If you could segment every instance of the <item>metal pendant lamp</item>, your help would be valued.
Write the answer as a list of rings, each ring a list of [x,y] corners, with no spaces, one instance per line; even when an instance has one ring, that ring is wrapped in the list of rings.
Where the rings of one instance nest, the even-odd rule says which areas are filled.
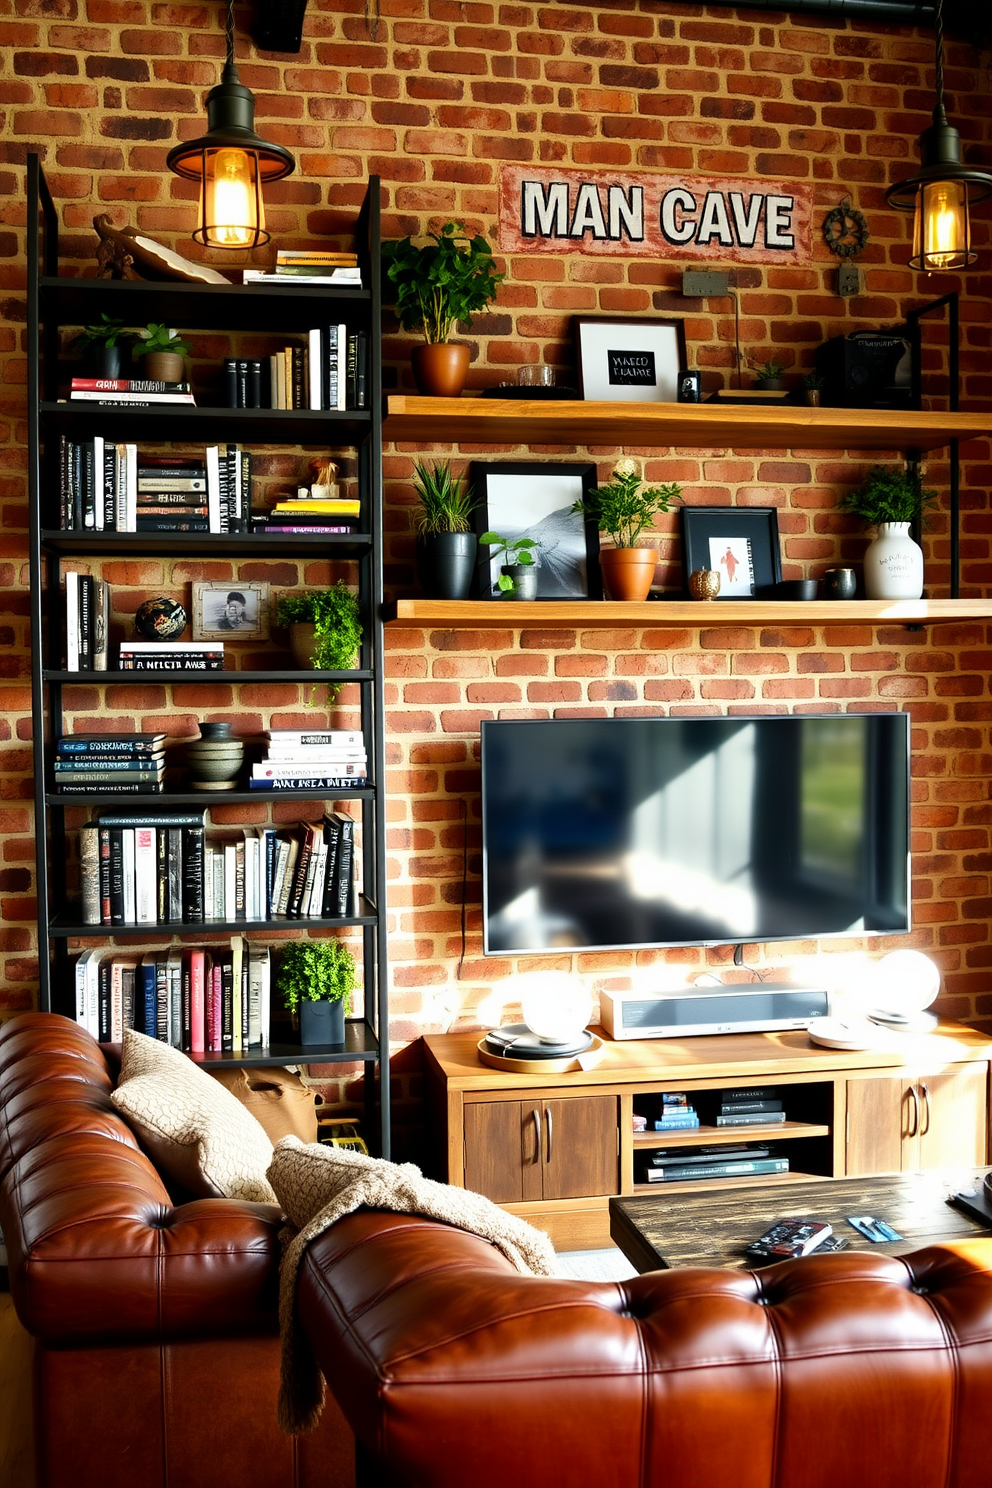
[[[970,207],[992,195],[992,173],[963,164],[959,131],[948,123],[943,100],[943,0],[937,0],[935,27],[936,98],[932,124],[920,137],[921,168],[915,175],[891,187],[886,194],[887,203],[895,209],[914,212],[914,241],[910,267],[928,272],[961,270],[976,261],[977,255],[971,246]]]
[[[254,130],[255,101],[251,91],[240,82],[234,59],[233,0],[227,0],[226,29],[227,56],[220,83],[212,89],[207,100],[208,133],[196,139],[173,147],[167,158],[167,166],[179,176],[200,182],[199,220],[193,239],[211,248],[251,248],[266,243],[270,236],[265,227],[262,185],[288,176],[296,168],[294,158],[284,147],[264,140]]]

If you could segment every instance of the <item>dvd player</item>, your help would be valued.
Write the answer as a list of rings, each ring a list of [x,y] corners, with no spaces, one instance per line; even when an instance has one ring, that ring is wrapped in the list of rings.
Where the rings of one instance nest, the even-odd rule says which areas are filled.
[[[691,988],[662,992],[601,993],[601,1024],[614,1040],[674,1037],[800,1029],[829,1014],[829,994],[825,989],[797,987],[791,984],[769,984]]]

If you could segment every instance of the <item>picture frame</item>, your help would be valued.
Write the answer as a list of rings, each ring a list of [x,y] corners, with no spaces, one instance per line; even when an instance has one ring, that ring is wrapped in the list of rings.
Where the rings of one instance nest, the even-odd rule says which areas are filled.
[[[686,369],[686,347],[684,322],[681,318],[573,317],[573,327],[580,396],[583,400],[665,402],[677,402],[679,374]]]
[[[781,581],[781,561],[776,507],[735,507],[682,505],[679,510],[683,556],[683,586],[688,596],[688,575],[701,568],[717,569],[722,582],[717,599],[749,599]]]
[[[544,462],[472,462],[468,473],[477,504],[472,519],[477,537],[490,530],[508,538],[532,537],[543,545],[536,550],[539,599],[597,599],[603,597],[599,563],[599,538],[595,522],[569,511],[576,500],[585,500],[598,481],[595,462],[556,463]],[[492,558],[488,550],[480,548],[477,566],[475,591],[478,598],[492,597],[503,558]]]
[[[194,640],[268,639],[270,631],[270,584],[262,582],[236,580],[222,581],[195,581],[192,585],[192,634]]]

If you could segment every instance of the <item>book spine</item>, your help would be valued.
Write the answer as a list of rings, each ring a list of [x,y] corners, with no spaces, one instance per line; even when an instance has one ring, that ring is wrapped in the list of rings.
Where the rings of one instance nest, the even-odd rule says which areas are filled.
[[[248,783],[250,789],[274,791],[283,790],[315,790],[341,792],[364,787],[368,784],[366,777],[344,777],[338,776],[316,777],[293,777],[259,779],[251,778]]]
[[[714,1122],[717,1127],[733,1127],[756,1126],[784,1123],[786,1118],[784,1111],[751,1114],[717,1115]]]
[[[81,443],[81,489],[82,523],[84,529],[92,530],[96,527],[94,454],[93,441]]]
[[[99,671],[106,671],[108,666],[108,643],[111,603],[109,584],[103,580],[95,580],[93,594],[93,651],[91,661],[92,669]]]
[[[186,954],[182,959],[180,971],[181,1003],[181,1048],[184,1053],[192,1053],[192,976],[190,956]]]
[[[112,923],[111,912],[111,842],[110,829],[101,825],[98,829],[99,843],[99,858],[101,922],[105,927]]]
[[[170,1043],[170,1018],[168,973],[165,959],[157,959],[156,964],[156,1037],[160,1042]]]
[[[158,924],[168,923],[168,831],[164,824],[156,828],[156,903]]]
[[[98,998],[98,1038],[100,1042],[110,1042],[112,1037],[111,984],[111,968],[109,963],[101,962],[98,968],[97,976]]]
[[[98,780],[91,780],[85,783],[59,782],[59,793],[65,795],[76,795],[83,796],[155,794],[161,792],[161,784],[144,784],[139,782],[109,783]]]
[[[138,967],[137,987],[138,1010],[136,1014],[136,1027],[147,1036],[153,1038],[157,1037],[157,971],[154,956],[145,956]]]
[[[70,391],[96,391],[150,393],[157,392],[191,392],[191,384],[187,382],[177,382],[173,383],[150,379],[103,379],[78,376],[71,379]]]
[[[204,826],[204,813],[163,812],[159,813],[131,813],[108,810],[101,813],[100,820],[101,827],[139,827],[146,826],[165,827]]]
[[[183,917],[182,890],[183,880],[183,830],[177,827],[171,827],[167,829],[168,839],[168,851],[167,864],[168,872],[167,917],[170,923],[181,922]]]
[[[225,406],[229,408],[236,408],[241,406],[238,401],[238,390],[237,359],[228,357],[223,360],[223,383],[225,394]]]
[[[71,525],[72,530],[79,531],[83,530],[83,507],[82,446],[78,443],[73,443],[71,447],[70,465],[71,473],[72,516]]]
[[[135,1005],[136,967],[130,963],[126,963],[121,966],[122,998],[122,1021],[124,1029],[134,1029],[136,1013]]]
[[[102,923],[102,913],[100,883],[100,857],[99,826],[95,823],[86,823],[79,830],[79,844],[81,911],[82,923],[98,925]]]
[[[226,952],[222,959],[221,1004],[221,1051],[234,1053],[233,1020],[233,971],[230,952]]]
[[[203,1053],[205,1048],[205,952],[201,949],[192,949],[189,954],[190,1004],[190,1053]]]
[[[287,746],[293,747],[308,746],[328,746],[359,750],[364,750],[365,746],[364,736],[360,730],[335,730],[316,732],[309,732],[285,730],[273,730],[265,734],[270,747]]]
[[[62,531],[71,529],[72,509],[69,462],[70,443],[67,437],[64,433],[60,435],[59,448],[59,526]]]
[[[785,1158],[769,1158],[750,1161],[729,1161],[722,1163],[691,1165],[653,1169],[648,1172],[648,1181],[673,1181],[729,1177],[741,1175],[766,1175],[786,1172],[789,1168],[789,1160]]]
[[[113,827],[110,831],[110,891],[109,895],[110,905],[110,925],[120,925],[125,922],[124,907],[124,870],[123,847],[123,829]]]
[[[356,333],[348,333],[346,348],[346,362],[345,379],[346,383],[345,404],[346,409],[354,409],[358,407],[357,400],[357,377],[358,343]]]
[[[80,670],[79,603],[79,572],[68,569],[65,574],[66,656],[66,670],[72,672]]]
[[[336,818],[324,816],[324,836],[327,855],[323,895],[319,911],[320,917],[330,917],[336,913],[337,896],[336,881],[337,857],[340,832],[340,825]]]
[[[247,406],[253,408],[261,408],[263,404],[263,365],[261,359],[250,359],[248,363],[248,372],[247,393],[248,399]]]
[[[145,655],[134,656],[122,655],[119,664],[121,670],[129,670],[153,672],[162,671],[193,671],[224,670],[224,657],[152,657]]]
[[[112,736],[87,738],[69,735],[60,738],[56,745],[56,755],[73,757],[82,756],[116,757],[133,756],[143,756],[147,758],[162,752],[162,742],[155,743],[116,738]]]
[[[76,754],[65,756],[57,755],[54,762],[54,770],[58,775],[68,774],[70,778],[83,778],[91,774],[123,775],[127,778],[139,772],[155,774],[162,768],[158,762],[133,758],[102,758],[97,756]]]
[[[123,963],[117,959],[111,963],[110,992],[110,1007],[111,1041],[118,1044],[123,1041],[124,1019],[123,992]]]
[[[221,1048],[220,1025],[220,987],[221,969],[219,959],[209,967],[209,977],[205,976],[205,1040],[206,1050],[210,1052],[219,1052]]]
[[[204,830],[202,826],[182,828],[183,862],[182,917],[186,923],[203,922],[205,917],[204,902]]]
[[[352,882],[355,863],[354,846],[354,822],[351,817],[341,814],[336,877],[336,912],[339,917],[350,915],[352,907]]]
[[[81,573],[79,580],[79,662],[81,671],[92,671],[93,653],[93,576]]]
[[[157,923],[158,913],[157,874],[157,842],[155,829],[151,827],[133,828],[135,847],[135,923]]]
[[[781,1100],[773,1100],[769,1101],[737,1102],[722,1102],[720,1108],[720,1114],[724,1115],[745,1114],[779,1111],[783,1109]]]
[[[248,376],[249,363],[247,359],[239,358],[236,362],[237,394],[237,400],[236,407],[245,408],[249,407]]]

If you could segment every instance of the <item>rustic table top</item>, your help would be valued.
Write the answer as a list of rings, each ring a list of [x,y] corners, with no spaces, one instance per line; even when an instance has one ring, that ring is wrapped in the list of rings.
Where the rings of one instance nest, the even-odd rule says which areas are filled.
[[[824,1179],[679,1193],[675,1182],[656,1194],[610,1199],[611,1236],[639,1272],[683,1266],[741,1267],[747,1264],[743,1255],[745,1247],[781,1218],[809,1218],[827,1222],[848,1241],[849,1248],[899,1255],[934,1244],[992,1234],[992,1221],[987,1227],[947,1201],[950,1194],[978,1187],[988,1169],[969,1168],[842,1179]],[[848,1217],[866,1215],[887,1221],[901,1236],[901,1241],[873,1244],[847,1222]]]

